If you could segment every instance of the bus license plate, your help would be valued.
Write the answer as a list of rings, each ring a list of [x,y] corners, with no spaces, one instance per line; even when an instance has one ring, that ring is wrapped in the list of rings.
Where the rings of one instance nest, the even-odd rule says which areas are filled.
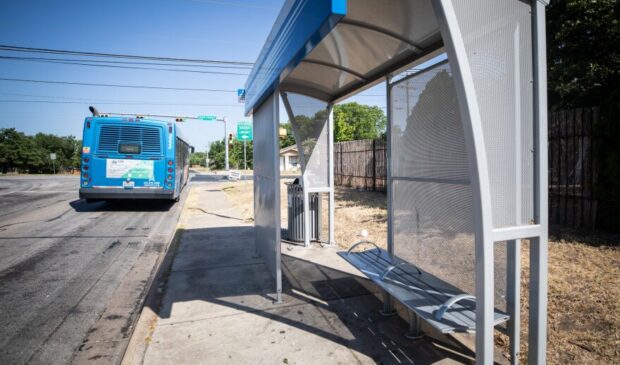
[[[123,188],[126,189],[133,189],[135,185],[135,182],[133,181],[129,181],[131,182],[124,181],[123,184]]]

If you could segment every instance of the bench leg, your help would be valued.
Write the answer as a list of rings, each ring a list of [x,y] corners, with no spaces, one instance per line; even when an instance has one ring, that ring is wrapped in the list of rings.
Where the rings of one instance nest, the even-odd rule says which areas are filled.
[[[397,313],[393,305],[393,299],[391,295],[384,290],[383,293],[383,308],[380,312],[381,315],[386,317],[396,315]]]
[[[405,335],[406,338],[411,340],[415,340],[420,339],[425,336],[424,335],[422,331],[421,331],[420,320],[418,316],[413,312],[410,310],[408,310],[409,324],[409,330]]]

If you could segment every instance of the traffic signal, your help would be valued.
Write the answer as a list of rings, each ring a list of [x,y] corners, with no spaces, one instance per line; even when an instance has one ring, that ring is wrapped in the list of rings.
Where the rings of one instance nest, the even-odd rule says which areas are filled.
[[[231,133],[229,133],[229,137],[228,138],[231,143],[233,139],[233,134]]]
[[[184,119],[180,117],[177,117],[175,120],[175,122],[184,122]]]

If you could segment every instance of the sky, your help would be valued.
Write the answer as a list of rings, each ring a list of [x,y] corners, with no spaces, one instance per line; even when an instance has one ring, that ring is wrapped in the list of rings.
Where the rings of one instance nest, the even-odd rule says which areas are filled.
[[[2,0],[0,4],[0,45],[26,47],[181,58],[250,62],[255,61],[285,0],[70,0],[60,1],[38,0]],[[234,73],[241,75],[176,72],[83,66],[7,59],[0,58],[0,78],[174,87],[226,90],[218,92],[165,90],[31,83],[0,80],[0,128],[14,128],[27,134],[48,133],[81,137],[83,120],[89,115],[88,106],[95,105],[101,112],[116,113],[176,115],[182,116],[215,115],[228,120],[228,133],[235,133],[238,121],[251,121],[251,117],[244,116],[243,104],[238,103],[235,90],[244,86],[250,69],[204,69],[200,70]],[[179,125],[197,151],[204,151],[209,143],[225,136],[222,123],[203,121],[188,121]],[[382,83],[349,100],[385,108],[385,87]],[[0,50],[0,56],[79,58],[74,56],[35,54]],[[281,122],[287,121],[282,107]]]

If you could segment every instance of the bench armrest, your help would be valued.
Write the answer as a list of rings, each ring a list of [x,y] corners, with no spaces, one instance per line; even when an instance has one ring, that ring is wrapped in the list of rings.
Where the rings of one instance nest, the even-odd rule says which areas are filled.
[[[381,280],[384,280],[390,273],[393,270],[399,266],[403,265],[407,265],[407,262],[403,261],[402,262],[395,264],[391,265],[388,267],[386,269],[380,276]],[[417,266],[413,265],[409,265],[416,269],[417,273],[421,275],[422,273]]]
[[[353,249],[358,246],[362,244],[372,244],[376,248],[380,250],[380,249],[373,241],[365,240],[361,240],[356,242],[348,249],[347,254],[348,255],[350,255],[351,254]]]
[[[435,319],[439,321],[442,319],[446,311],[453,305],[459,301],[469,299],[474,299],[475,301],[475,296],[474,296],[467,294],[462,294],[451,297],[450,299],[443,303],[439,309],[437,309],[434,315]]]

